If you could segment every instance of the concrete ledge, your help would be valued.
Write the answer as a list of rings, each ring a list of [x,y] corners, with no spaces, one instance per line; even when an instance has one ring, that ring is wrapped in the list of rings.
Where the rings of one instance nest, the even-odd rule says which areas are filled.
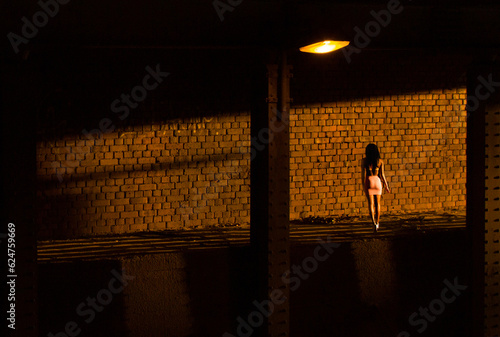
[[[60,263],[43,263],[39,265],[40,336],[61,331],[68,321],[75,321],[82,330],[81,336],[174,336],[178,337],[207,336],[222,336],[227,332],[236,337],[241,320],[246,321],[251,313],[255,312],[254,269],[250,247],[245,245],[240,247],[210,248],[141,255]],[[314,255],[319,243],[306,242],[292,246],[291,251],[291,323],[292,336],[338,337],[367,336],[396,336],[406,330],[410,336],[420,335],[416,329],[424,327],[409,318],[420,310],[439,300],[446,281],[453,283],[455,278],[460,285],[470,285],[469,258],[466,231],[461,229],[442,231],[431,231],[424,235],[409,235],[375,238],[340,243],[326,259],[312,266],[307,263]],[[469,336],[470,289],[466,289],[442,310],[425,328],[425,336]],[[133,278],[100,312],[95,311],[95,319],[87,323],[76,308],[90,298],[97,298],[113,277],[113,271],[120,271]]]
[[[177,230],[142,232],[133,234],[111,235],[70,240],[38,241],[38,261],[42,263],[84,260],[115,259],[119,257],[127,258],[141,255],[166,253],[183,251],[248,246],[250,234],[248,226],[235,226],[187,230]],[[368,217],[359,216],[332,218],[311,218],[292,222],[290,234],[292,245],[314,243],[320,238],[332,237],[337,242],[352,242],[366,240],[374,238],[384,238],[421,235],[428,233],[446,231],[465,228],[465,212],[429,212],[388,214],[381,218],[381,227],[379,232],[374,234]]]

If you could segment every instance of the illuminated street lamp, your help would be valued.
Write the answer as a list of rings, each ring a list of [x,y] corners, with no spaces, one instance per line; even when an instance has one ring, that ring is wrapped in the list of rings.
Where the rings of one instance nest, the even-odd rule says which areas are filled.
[[[347,41],[340,41],[324,40],[326,41],[319,42],[302,47],[300,49],[301,52],[320,54],[328,53],[345,47],[351,42]]]
[[[251,130],[252,148],[261,147],[262,144],[255,143],[261,136],[262,130],[266,130],[270,136],[261,150],[257,151],[251,162],[250,227],[251,244],[255,249],[256,254],[255,259],[258,263],[259,274],[257,284],[259,301],[271,301],[271,294],[279,293],[281,298],[290,298],[290,287],[282,282],[282,278],[290,269],[290,186],[289,182],[290,170],[290,134],[289,130],[290,90],[291,67],[287,61],[287,55],[295,52],[304,41],[295,43],[287,49],[275,50],[269,50],[269,62],[267,66],[267,99],[260,99],[261,104],[267,105],[251,110],[252,125]],[[290,306],[288,301],[274,304],[275,313],[268,317],[262,328],[262,336],[277,336],[288,335],[289,331]],[[340,49],[349,45],[349,41],[338,41],[327,40],[299,48],[303,52],[318,54],[324,54]]]

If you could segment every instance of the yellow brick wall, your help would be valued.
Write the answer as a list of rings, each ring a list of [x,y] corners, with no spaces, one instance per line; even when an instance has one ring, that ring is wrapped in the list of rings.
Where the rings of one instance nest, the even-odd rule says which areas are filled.
[[[371,96],[352,101],[327,103],[310,107],[305,106],[292,110],[290,119],[291,133],[291,174],[290,178],[291,200],[290,218],[294,219],[312,216],[333,216],[367,213],[367,203],[361,187],[360,161],[364,156],[365,147],[370,143],[376,143],[386,164],[386,176],[392,190],[390,194],[384,194],[382,211],[440,210],[465,207],[466,151],[466,88],[455,89],[408,93],[403,95]]]
[[[149,230],[175,229],[191,227],[242,223],[249,221],[249,169],[250,153],[241,150],[242,146],[248,146],[250,141],[250,118],[248,114],[173,121],[162,125],[139,126],[103,134],[102,139],[88,140],[83,135],[66,136],[64,140],[40,142],[37,147],[38,204],[39,208],[38,217],[39,233],[42,238],[64,237]]]
[[[160,125],[135,126],[104,133],[101,139],[86,139],[83,134],[37,143],[38,225],[40,238],[73,237],[100,234],[224,225],[249,222],[250,178],[249,173],[250,117],[247,112],[232,115],[171,121]],[[295,107],[290,114],[290,134],[291,166],[290,183],[291,199],[290,218],[295,219],[311,216],[330,216],[366,214],[366,201],[361,188],[359,164],[367,144],[373,142],[379,146],[386,163],[386,174],[393,193],[383,195],[383,211],[439,210],[465,207],[466,90],[455,89],[382,96],[370,96],[354,100]]]

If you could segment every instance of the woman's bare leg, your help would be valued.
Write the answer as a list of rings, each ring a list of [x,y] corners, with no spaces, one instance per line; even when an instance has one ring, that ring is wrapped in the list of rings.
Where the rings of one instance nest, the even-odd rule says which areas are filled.
[[[369,195],[368,197],[369,207],[369,212],[373,225],[377,224],[376,223],[375,216],[375,199],[373,195]]]
[[[381,195],[376,195],[375,198],[375,214],[376,224],[379,224],[380,220],[380,216],[381,202]]]

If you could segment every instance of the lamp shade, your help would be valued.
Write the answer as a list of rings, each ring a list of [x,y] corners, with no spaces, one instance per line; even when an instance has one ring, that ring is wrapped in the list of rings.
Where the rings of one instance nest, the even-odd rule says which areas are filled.
[[[308,45],[300,48],[300,51],[303,52],[321,54],[328,53],[342,48],[347,46],[351,42],[347,41],[338,41],[326,40],[324,41],[323,41]]]

